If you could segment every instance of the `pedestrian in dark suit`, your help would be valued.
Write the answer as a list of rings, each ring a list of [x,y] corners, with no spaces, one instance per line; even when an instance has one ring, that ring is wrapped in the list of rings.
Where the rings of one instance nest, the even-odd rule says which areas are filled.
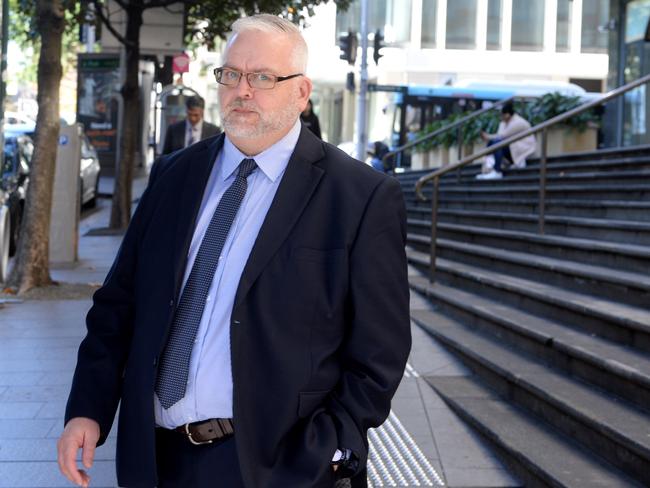
[[[204,120],[204,100],[198,96],[193,96],[186,99],[186,119],[169,125],[166,131],[162,154],[168,154],[179,149],[189,146],[199,141],[220,133],[219,127]]]
[[[305,109],[301,114],[300,118],[304,126],[311,130],[318,138],[322,138],[319,120],[317,115],[313,111],[313,105],[311,99],[310,99]]]
[[[75,483],[88,485],[88,474],[74,463],[79,448],[85,469],[91,467],[95,446],[105,442],[120,402],[116,460],[119,484],[126,487],[331,488],[339,478],[360,477],[368,456],[367,429],[380,425],[389,413],[391,399],[400,381],[410,347],[409,298],[405,252],[405,207],[399,184],[317,138],[298,121],[311,93],[312,83],[304,74],[308,49],[295,25],[270,14],[236,20],[224,54],[224,67],[215,69],[224,133],[162,158],[140,201],[115,262],[102,287],[94,295],[66,410],[66,426],[58,444],[60,470]]]

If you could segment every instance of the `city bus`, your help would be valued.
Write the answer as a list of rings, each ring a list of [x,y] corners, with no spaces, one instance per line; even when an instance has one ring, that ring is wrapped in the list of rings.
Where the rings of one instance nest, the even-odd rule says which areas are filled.
[[[433,121],[446,119],[452,114],[475,111],[495,102],[515,96],[524,97],[536,97],[551,92],[558,92],[568,96],[579,96],[585,100],[600,96],[600,94],[589,93],[577,85],[565,82],[533,81],[514,82],[510,81],[467,81],[451,85],[387,85],[369,84],[370,98],[369,141],[383,141],[392,149],[408,143],[421,130]]]

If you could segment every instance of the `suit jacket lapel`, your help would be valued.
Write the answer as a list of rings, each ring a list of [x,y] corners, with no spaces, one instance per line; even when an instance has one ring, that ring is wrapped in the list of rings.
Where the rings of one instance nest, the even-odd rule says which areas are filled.
[[[284,241],[310,199],[324,172],[313,163],[323,158],[324,154],[321,141],[315,138],[303,125],[297,145],[290,159],[276,194],[256,240],[241,277],[235,298],[234,307],[238,306],[269,260]]]
[[[217,156],[223,145],[223,135],[210,144],[205,143],[185,161],[180,163],[188,166],[184,185],[182,189],[179,201],[179,210],[176,223],[176,234],[174,249],[174,269],[175,297],[179,293],[186,264],[188,251],[191,241],[206,184]]]

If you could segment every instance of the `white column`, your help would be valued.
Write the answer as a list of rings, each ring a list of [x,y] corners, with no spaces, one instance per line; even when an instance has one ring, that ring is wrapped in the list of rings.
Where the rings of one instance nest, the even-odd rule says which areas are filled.
[[[436,29],[436,49],[446,49],[446,30],[447,8],[447,0],[437,0]]]
[[[547,52],[555,52],[556,47],[557,25],[557,6],[558,0],[546,0],[545,4],[544,23],[543,51]]]
[[[476,39],[476,50],[486,50],[487,40],[487,33],[488,11],[488,0],[478,0],[477,5]]]
[[[512,18],[512,0],[502,0],[502,14],[501,37],[501,51],[510,51],[511,49]]]
[[[581,49],[582,14],[583,0],[573,0],[572,3],[571,28],[570,34],[571,38],[570,43],[570,51],[573,53],[580,53]]]
[[[421,49],[422,29],[422,6],[423,0],[412,0],[411,23],[411,32],[410,49],[417,50]]]

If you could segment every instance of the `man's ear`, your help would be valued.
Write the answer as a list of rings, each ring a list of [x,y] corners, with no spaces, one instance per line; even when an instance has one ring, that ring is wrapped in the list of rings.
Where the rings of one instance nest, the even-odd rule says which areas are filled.
[[[305,76],[301,76],[299,79],[299,106],[301,111],[304,111],[306,107],[311,96],[313,86],[312,82],[309,78]]]

